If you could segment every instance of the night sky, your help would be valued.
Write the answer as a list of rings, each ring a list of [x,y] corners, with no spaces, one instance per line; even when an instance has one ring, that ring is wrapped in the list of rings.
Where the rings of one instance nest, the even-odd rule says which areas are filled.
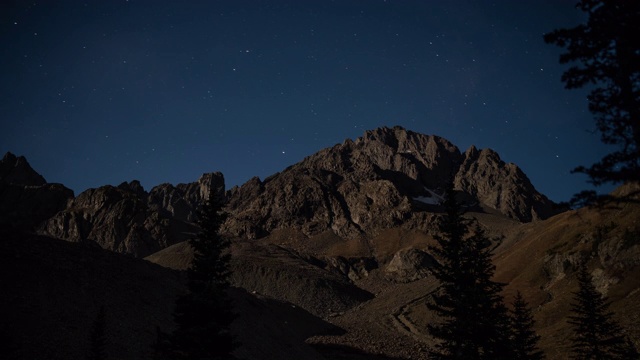
[[[264,178],[324,148],[381,126],[399,125],[414,131],[446,137],[463,151],[471,145],[495,149],[505,161],[519,164],[539,191],[556,201],[568,200],[576,191],[588,188],[585,176],[569,174],[574,166],[595,163],[609,150],[601,144],[586,102],[586,90],[566,90],[559,79],[566,68],[557,62],[562,49],[543,43],[543,34],[559,27],[572,27],[586,20],[571,0],[527,1],[410,1],[406,0],[314,1],[162,1],[158,0],[22,1],[0,4],[0,151],[26,156],[32,166],[50,182],[61,182],[78,193],[88,188],[138,179],[147,190],[160,183],[194,182],[203,172],[222,171],[229,186],[240,185],[255,175]]]

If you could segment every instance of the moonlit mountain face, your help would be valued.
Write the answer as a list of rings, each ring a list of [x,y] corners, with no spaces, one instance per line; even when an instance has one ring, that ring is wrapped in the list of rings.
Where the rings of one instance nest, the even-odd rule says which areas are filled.
[[[628,341],[640,347],[640,184],[593,189],[631,199],[611,207],[568,209],[561,204],[578,192],[592,189],[582,174],[570,174],[576,166],[594,164],[612,149],[602,144],[587,105],[586,90],[566,90],[560,78],[568,68],[557,61],[563,49],[544,43],[543,36],[555,29],[575,27],[587,20],[571,0],[538,1],[304,0],[251,1],[243,0],[189,1],[145,0],[75,1],[4,1],[0,3],[0,144],[0,220],[0,360],[47,359],[55,360],[110,359],[158,359],[175,327],[176,300],[195,289],[186,279],[197,255],[188,241],[202,231],[198,224],[199,209],[211,193],[226,201],[219,235],[229,240],[229,301],[237,315],[229,330],[239,344],[232,355],[239,360],[302,359],[429,360],[438,342],[428,328],[442,320],[427,304],[439,292],[444,254],[434,248],[446,234],[439,225],[446,221],[445,191],[450,185],[470,230],[462,241],[479,239],[491,254],[492,280],[502,284],[506,308],[519,292],[532,310],[540,348],[548,360],[570,359],[574,330],[568,322],[578,287],[577,270],[586,267],[599,294],[605,296]]]
[[[177,184],[164,183],[147,190],[136,180],[89,189],[77,195],[61,184],[47,183],[25,159],[8,153],[0,162],[0,276],[5,296],[0,297],[0,316],[13,324],[5,336],[11,348],[9,359],[35,358],[46,352],[53,359],[85,359],[90,343],[87,339],[103,302],[107,312],[105,352],[114,358],[151,358],[157,348],[158,331],[167,332],[174,328],[173,313],[176,298],[187,291],[184,273],[195,256],[186,239],[197,233],[196,210],[211,190],[226,198],[229,217],[221,230],[231,239],[230,299],[238,315],[230,330],[241,343],[233,354],[240,359],[296,358],[322,360],[338,358],[385,359],[428,359],[425,349],[435,344],[425,327],[436,319],[424,304],[438,285],[432,273],[438,258],[431,249],[443,212],[440,202],[443,188],[452,179],[466,218],[473,218],[492,239],[496,280],[506,284],[505,297],[520,291],[534,309],[541,348],[550,360],[568,357],[567,339],[573,334],[566,322],[576,285],[575,274],[579,264],[588,264],[597,290],[610,297],[612,310],[632,341],[639,338],[635,318],[640,303],[637,264],[640,260],[638,204],[633,202],[611,209],[561,210],[537,190],[517,165],[503,162],[497,152],[472,146],[463,152],[443,137],[421,134],[398,127],[368,130],[360,137],[320,151],[265,179],[255,177],[241,186],[226,190],[223,173],[205,173],[193,182]],[[616,190],[616,195],[638,193],[638,184],[628,184]]]
[[[263,180],[255,177],[243,185],[227,191],[229,218],[223,230],[239,238],[263,238],[273,233],[292,232],[307,238],[329,233],[343,239],[374,237],[386,229],[398,227],[428,231],[434,227],[435,214],[441,211],[439,204],[448,182],[453,182],[468,210],[494,213],[519,222],[544,219],[558,212],[555,204],[537,191],[526,176],[516,165],[503,162],[497,153],[489,149],[479,150],[473,146],[463,153],[452,143],[441,137],[416,133],[400,127],[367,130],[363,136],[323,150]],[[48,220],[39,225],[39,231],[54,237],[76,242],[92,241],[110,250],[142,257],[187,239],[188,235],[197,231],[193,225],[199,204],[206,198],[210,187],[222,194],[226,185],[222,173],[208,173],[191,183],[173,185],[166,183],[146,191],[137,180],[115,186],[107,185],[85,191],[67,203],[61,212],[49,214]],[[37,175],[22,157],[21,166]]]
[[[265,180],[253,179],[241,187],[230,191],[230,207],[234,216],[229,230],[240,236],[261,237],[279,228],[294,228],[310,236],[329,230],[341,236],[347,237],[377,234],[382,229],[399,226],[426,228],[425,211],[438,204],[437,200],[444,191],[447,181],[453,181],[458,189],[467,196],[467,202],[478,207],[487,207],[513,219],[526,222],[545,218],[555,213],[554,204],[543,195],[537,192],[526,176],[516,165],[504,163],[496,153],[490,149],[478,150],[473,146],[463,154],[450,142],[440,137],[423,135],[395,127],[368,131],[361,137],[321,151]]]
[[[50,182],[63,183],[77,193],[106,184],[118,184],[136,179],[147,189],[165,182],[186,184],[205,172],[222,171],[229,187],[243,184],[255,175],[264,178],[324,148],[361,136],[365,130],[397,125],[422,133],[440,135],[465,150],[472,145],[496,150],[505,161],[517,163],[542,192],[558,203],[587,186],[584,176],[569,173],[575,166],[591,164],[609,151],[592,131],[594,125],[582,91],[566,91],[559,79],[565,68],[557,63],[560,49],[543,43],[542,35],[559,27],[569,27],[584,20],[572,1],[497,2],[392,0],[296,1],[200,1],[184,3],[160,0],[117,0],[88,2],[4,1],[0,5],[0,110],[0,151],[23,154]]]

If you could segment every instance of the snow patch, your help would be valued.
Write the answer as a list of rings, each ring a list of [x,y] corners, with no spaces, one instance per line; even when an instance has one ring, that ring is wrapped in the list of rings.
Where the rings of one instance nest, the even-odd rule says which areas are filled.
[[[413,200],[427,204],[432,205],[438,205],[444,202],[444,198],[433,191],[432,190],[425,187],[425,190],[429,193],[429,197],[423,196],[413,197]]]

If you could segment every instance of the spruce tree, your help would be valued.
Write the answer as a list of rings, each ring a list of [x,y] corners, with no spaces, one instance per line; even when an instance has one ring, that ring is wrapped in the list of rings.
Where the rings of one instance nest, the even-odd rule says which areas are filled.
[[[538,342],[540,338],[534,330],[534,320],[530,310],[522,294],[518,290],[513,302],[513,308],[511,312],[511,320],[512,336],[511,343],[514,353],[514,359],[531,360],[535,360],[544,359],[544,354],[538,349]]]
[[[444,205],[446,213],[439,226],[440,235],[435,237],[438,246],[429,247],[438,260],[433,270],[435,278],[440,282],[439,289],[432,294],[431,301],[427,303],[428,308],[435,312],[440,318],[440,323],[427,325],[429,333],[439,341],[431,355],[435,358],[446,359],[512,359],[509,343],[510,331],[508,314],[501,293],[504,285],[492,280],[495,268],[491,261],[491,242],[477,223],[463,218],[461,207],[456,201],[452,184],[446,191]]]
[[[226,214],[222,210],[223,204],[220,196],[210,189],[208,199],[200,209],[197,222],[201,231],[193,238],[188,241],[194,251],[194,256],[191,266],[188,271],[188,293],[177,300],[174,316],[177,328],[170,337],[170,359],[233,359],[230,353],[235,348],[233,338],[229,329],[234,317],[226,292],[228,285],[230,255],[227,250],[230,244],[228,240],[219,234],[220,227],[226,218]]]
[[[638,354],[634,346],[623,335],[622,329],[613,318],[613,313],[609,311],[610,302],[598,292],[593,284],[591,276],[588,272],[586,266],[582,266],[577,275],[579,290],[574,293],[574,302],[571,309],[573,315],[569,317],[569,323],[574,327],[574,335],[572,339],[573,358],[587,360],[624,359],[638,359]]]
[[[640,78],[640,39],[637,35],[640,31],[640,1],[598,0],[580,0],[576,7],[588,16],[587,22],[572,28],[558,29],[543,36],[546,42],[562,47],[567,51],[560,56],[560,63],[573,65],[562,74],[562,80],[568,89],[589,87],[588,103],[589,109],[594,116],[603,143],[614,145],[614,151],[606,155],[598,162],[588,167],[578,166],[573,172],[585,173],[594,185],[632,181],[640,181],[640,91],[638,91],[638,82]],[[594,191],[584,191],[574,198],[575,202],[594,200],[596,196]]]

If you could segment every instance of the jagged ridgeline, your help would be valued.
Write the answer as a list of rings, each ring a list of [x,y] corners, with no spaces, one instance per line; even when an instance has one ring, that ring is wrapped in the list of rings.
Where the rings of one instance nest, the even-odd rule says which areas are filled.
[[[495,151],[488,149],[478,150],[473,146],[463,153],[452,143],[440,137],[412,132],[399,127],[368,131],[360,138],[322,150],[285,170],[262,181],[255,178],[240,187],[229,190],[229,208],[233,216],[227,227],[228,231],[238,237],[259,238],[279,229],[294,229],[309,237],[329,230],[342,237],[375,236],[383,229],[399,226],[424,229],[430,223],[426,212],[435,210],[446,183],[453,178],[456,189],[464,193],[466,205],[497,212],[507,217],[523,222],[547,218],[557,212],[553,202],[537,191],[526,176],[516,165],[504,163]]]
[[[497,153],[489,149],[479,150],[472,146],[463,153],[452,143],[440,137],[412,132],[399,127],[368,130],[363,137],[327,148],[264,180],[255,178],[226,192],[230,217],[223,230],[234,237],[254,239],[274,234],[285,234],[306,237],[335,235],[340,238],[372,238],[385,229],[397,227],[428,230],[438,206],[444,185],[453,177],[456,188],[464,195],[465,205],[478,211],[491,212],[522,222],[548,218],[557,212],[555,204],[537,191],[523,172],[514,164],[503,162]],[[34,202],[52,204],[33,217],[30,226],[37,226],[38,232],[62,239],[77,242],[94,242],[106,249],[143,257],[186,239],[185,235],[194,231],[195,210],[211,186],[218,191],[224,191],[224,179],[221,173],[205,174],[194,183],[174,185],[161,184],[146,192],[137,181],[87,190],[74,198],[71,192],[59,185],[46,184],[43,178],[30,168],[25,159],[7,154],[2,162],[2,176],[6,194],[1,205],[24,207],[25,196]]]
[[[496,281],[508,283],[504,294],[508,301],[519,290],[533,309],[542,348],[551,360],[568,357],[570,330],[566,322],[572,291],[576,290],[575,269],[586,263],[600,293],[608,295],[618,320],[633,341],[638,342],[640,303],[640,244],[640,211],[638,203],[625,203],[611,209],[562,209],[538,192],[518,166],[503,162],[495,151],[471,147],[463,152],[446,139],[393,127],[366,131],[362,137],[325,149],[266,179],[253,178],[243,185],[226,190],[222,173],[206,173],[190,184],[161,184],[146,191],[138,181],[104,186],[77,194],[60,184],[49,183],[28,165],[27,159],[7,153],[0,162],[0,278],[8,296],[0,297],[0,315],[17,325],[10,331],[15,353],[31,358],[46,352],[54,359],[83,359],[88,342],[83,337],[90,332],[101,305],[105,302],[106,354],[116,358],[150,358],[157,327],[171,331],[173,299],[185,289],[184,276],[174,270],[187,269],[194,254],[185,240],[197,232],[196,211],[211,190],[226,198],[229,216],[221,231],[231,239],[233,300],[242,316],[232,327],[242,342],[235,355],[248,359],[292,358],[365,358],[368,353],[395,359],[427,359],[426,348],[434,344],[425,329],[434,319],[424,304],[428,294],[438,287],[431,270],[438,259],[428,250],[443,212],[442,198],[447,182],[453,180],[457,198],[469,217],[475,217],[486,232],[503,240],[493,244]],[[615,192],[627,194],[637,191],[639,184],[626,184]]]

